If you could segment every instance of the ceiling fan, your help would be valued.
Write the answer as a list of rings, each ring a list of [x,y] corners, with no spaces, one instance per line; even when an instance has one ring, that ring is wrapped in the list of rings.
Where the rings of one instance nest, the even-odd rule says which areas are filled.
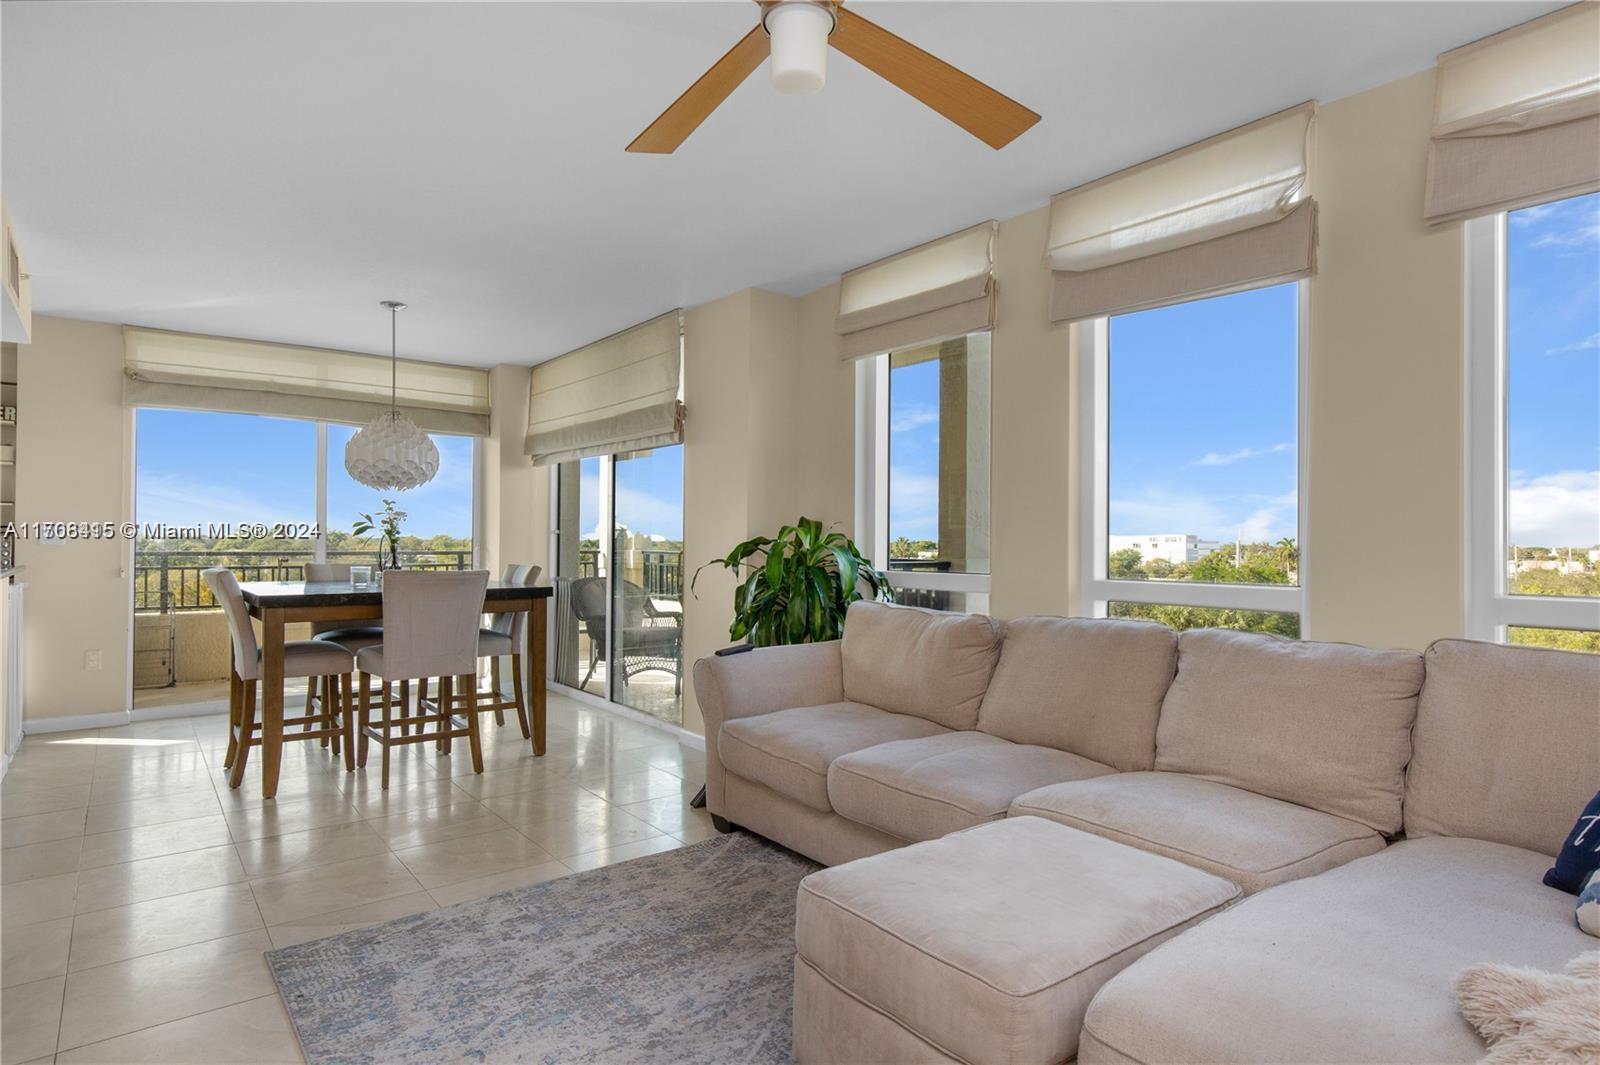
[[[670,154],[770,55],[772,84],[782,93],[802,95],[818,92],[825,82],[827,49],[830,45],[922,102],[992,147],[1001,149],[1040,120],[1036,113],[874,23],[844,8],[842,0],[755,0],[762,9],[762,22],[740,40],[627,147],[628,152]]]

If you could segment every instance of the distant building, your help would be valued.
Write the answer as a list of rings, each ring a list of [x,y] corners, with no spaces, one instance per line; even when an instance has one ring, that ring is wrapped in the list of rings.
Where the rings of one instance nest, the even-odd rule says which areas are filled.
[[[1110,553],[1133,547],[1140,552],[1142,563],[1159,558],[1174,564],[1190,563],[1195,562],[1223,546],[1220,542],[1207,540],[1191,534],[1151,534],[1130,536],[1112,535],[1108,537]]]

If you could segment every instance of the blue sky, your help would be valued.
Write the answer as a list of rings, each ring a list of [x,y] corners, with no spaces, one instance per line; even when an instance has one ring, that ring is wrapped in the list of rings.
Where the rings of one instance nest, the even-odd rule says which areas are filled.
[[[311,522],[315,520],[316,425],[310,421],[194,411],[143,409],[137,412],[136,511],[139,522],[171,524]],[[472,446],[470,438],[433,435],[442,457],[439,473],[427,486],[392,495],[408,515],[402,531],[426,538],[440,533],[464,538],[471,536]],[[329,525],[347,532],[358,513],[380,509],[382,494],[355,483],[343,470],[343,447],[356,428],[330,424],[328,434]]]
[[[1516,545],[1590,547],[1600,543],[1600,193],[1512,212],[1507,224],[1508,284],[1508,378],[1507,389],[1509,493],[1507,504],[1507,541]]]
[[[1186,533],[1213,540],[1267,542],[1297,535],[1297,287],[1293,283],[1223,297],[1114,317],[1110,329],[1110,534]]]
[[[889,539],[938,540],[939,365],[936,359],[891,369],[890,382],[890,426]]]
[[[681,542],[683,525],[683,447],[673,446],[655,449],[615,463],[616,494],[615,521],[634,531]],[[581,465],[580,527],[585,530],[584,537],[602,542],[606,539],[599,530],[599,498],[601,462],[598,458],[584,459]]]

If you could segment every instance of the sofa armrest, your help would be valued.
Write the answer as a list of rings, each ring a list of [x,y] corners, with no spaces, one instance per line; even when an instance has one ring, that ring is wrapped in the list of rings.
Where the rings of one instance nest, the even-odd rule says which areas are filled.
[[[776,712],[784,709],[843,701],[842,664],[839,641],[826,642],[769,647],[727,656],[710,656],[696,660],[693,670],[695,696],[705,724],[707,807],[712,813],[726,817],[723,799],[724,776],[717,751],[718,733],[726,720]]]

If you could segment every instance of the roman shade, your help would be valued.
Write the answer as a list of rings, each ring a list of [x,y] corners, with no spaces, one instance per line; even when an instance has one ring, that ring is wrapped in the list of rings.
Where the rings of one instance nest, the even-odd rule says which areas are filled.
[[[536,465],[551,465],[586,457],[633,451],[683,442],[683,406],[681,400],[682,310],[676,310],[534,367],[532,373],[526,451]]]
[[[1052,198],[1045,261],[1055,275],[1051,318],[1066,321],[1130,311],[1308,276],[1315,266],[1316,208],[1309,195],[1311,131],[1317,105],[1308,102],[1062,193]]]
[[[1424,212],[1427,222],[1437,224],[1600,190],[1600,5],[1585,1],[1441,55],[1437,67],[1434,122],[1428,157]]]
[[[992,328],[994,303],[993,248],[998,223],[989,221],[848,272],[841,278],[836,332],[841,336],[841,357],[848,361],[907,346]]]
[[[124,330],[124,401],[128,406],[190,409],[322,420],[350,424],[366,424],[391,405],[391,359],[382,356],[126,326]],[[489,372],[482,368],[400,359],[394,369],[397,404],[424,431],[475,436],[488,435],[490,416]]]

